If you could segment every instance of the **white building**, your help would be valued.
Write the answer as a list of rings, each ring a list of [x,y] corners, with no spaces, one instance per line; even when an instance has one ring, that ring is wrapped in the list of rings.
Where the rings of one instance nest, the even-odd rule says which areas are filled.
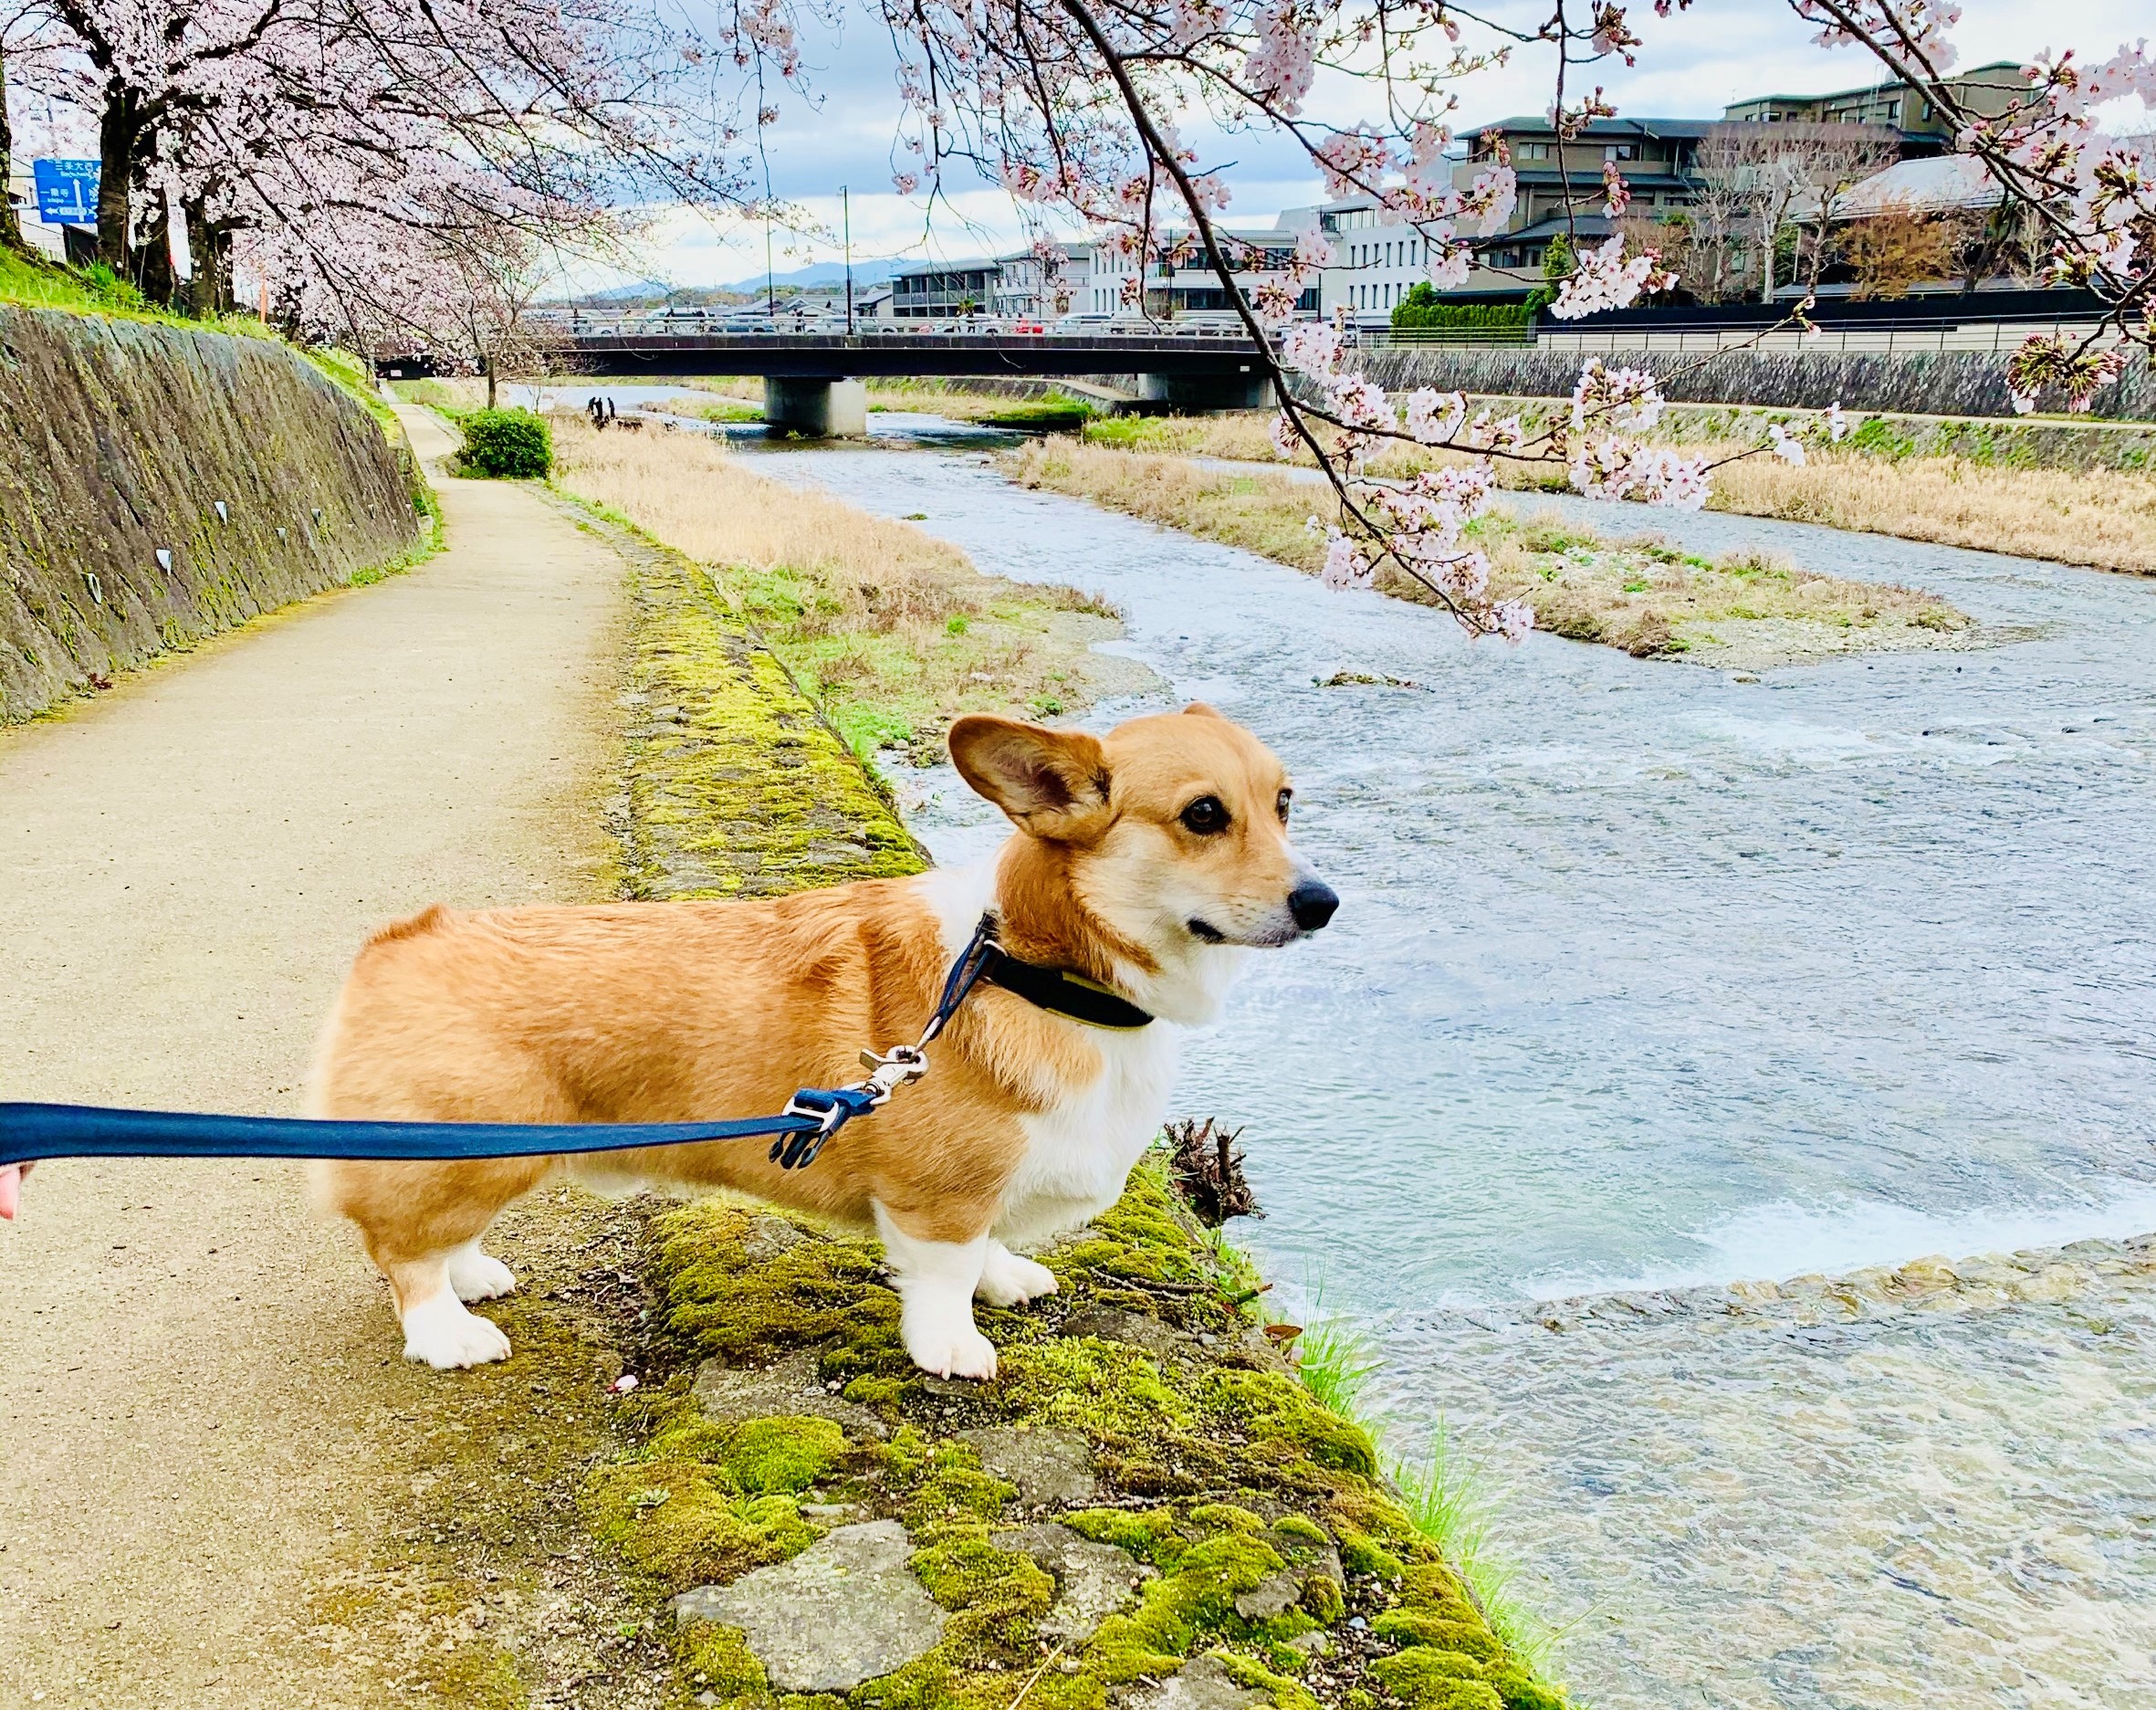
[[[1081,242],[1059,242],[1052,247],[1061,255],[1061,263],[1051,278],[1044,270],[1041,257],[1030,247],[997,258],[999,276],[992,288],[993,311],[999,318],[1017,320],[1047,320],[1083,310],[1091,290],[1089,273],[1092,244]]]
[[[1105,320],[1240,323],[1230,292],[1198,250],[1186,254],[1174,266],[1157,256],[1146,267],[1141,293],[1135,283],[1140,271],[1137,258],[1122,254],[1114,241],[1103,239],[1090,244],[1083,292],[1073,297],[1074,312]],[[1300,230],[1287,225],[1283,222],[1264,229],[1222,230],[1219,235],[1229,247],[1235,290],[1249,304],[1265,276],[1283,273],[1292,261]],[[1313,286],[1305,291],[1297,312],[1314,316],[1319,310],[1319,290]],[[1172,247],[1182,233],[1171,230],[1160,234],[1160,244]]]

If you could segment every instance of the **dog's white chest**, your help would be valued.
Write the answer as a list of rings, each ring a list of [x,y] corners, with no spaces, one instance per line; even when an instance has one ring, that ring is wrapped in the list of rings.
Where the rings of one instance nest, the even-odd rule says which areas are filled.
[[[1009,1243],[1029,1242],[1084,1222],[1119,1199],[1129,1171],[1155,1137],[1166,1115],[1178,1065],[1177,1029],[1159,1022],[1133,1033],[1103,1033],[1098,1040],[1104,1070],[1091,1085],[1052,1109],[1020,1118],[1030,1144],[1007,1190],[995,1233]]]

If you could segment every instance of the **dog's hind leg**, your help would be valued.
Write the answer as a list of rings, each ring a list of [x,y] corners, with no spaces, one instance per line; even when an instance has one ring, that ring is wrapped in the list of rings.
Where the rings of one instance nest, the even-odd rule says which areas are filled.
[[[469,1303],[500,1297],[515,1292],[518,1279],[506,1264],[481,1250],[478,1236],[452,1251],[445,1257],[448,1284],[461,1302]]]
[[[991,1237],[987,1244],[982,1273],[975,1291],[978,1296],[992,1305],[1008,1307],[1025,1304],[1033,1299],[1057,1292],[1057,1280],[1048,1267],[1013,1253],[1001,1242]]]
[[[468,1160],[455,1164],[339,1163],[326,1169],[324,1186],[332,1203],[360,1227],[368,1253],[391,1283],[405,1338],[404,1357],[446,1370],[508,1359],[510,1344],[497,1326],[466,1309],[466,1302],[507,1294],[516,1281],[506,1266],[479,1251],[479,1237],[501,1209],[537,1185],[554,1166],[551,1159]]]

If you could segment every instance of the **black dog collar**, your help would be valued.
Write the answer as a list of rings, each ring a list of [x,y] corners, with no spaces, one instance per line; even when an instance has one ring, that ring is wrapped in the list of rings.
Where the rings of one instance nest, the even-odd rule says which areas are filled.
[[[1020,961],[992,942],[984,946],[985,958],[979,977],[1040,1007],[1094,1027],[1133,1032],[1149,1024],[1156,1018],[1106,987],[1074,973]]]

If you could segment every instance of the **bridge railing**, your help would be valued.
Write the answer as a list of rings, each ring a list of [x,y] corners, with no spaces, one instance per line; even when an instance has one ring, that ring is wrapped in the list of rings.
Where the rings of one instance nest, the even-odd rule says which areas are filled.
[[[747,339],[975,337],[1087,341],[1171,339],[1248,342],[1244,328],[1233,322],[1052,321],[971,317],[951,320],[856,320],[850,330],[839,317],[804,319],[800,324],[691,310],[622,311],[548,309],[532,312],[529,320],[549,334],[571,337],[713,337]]]

